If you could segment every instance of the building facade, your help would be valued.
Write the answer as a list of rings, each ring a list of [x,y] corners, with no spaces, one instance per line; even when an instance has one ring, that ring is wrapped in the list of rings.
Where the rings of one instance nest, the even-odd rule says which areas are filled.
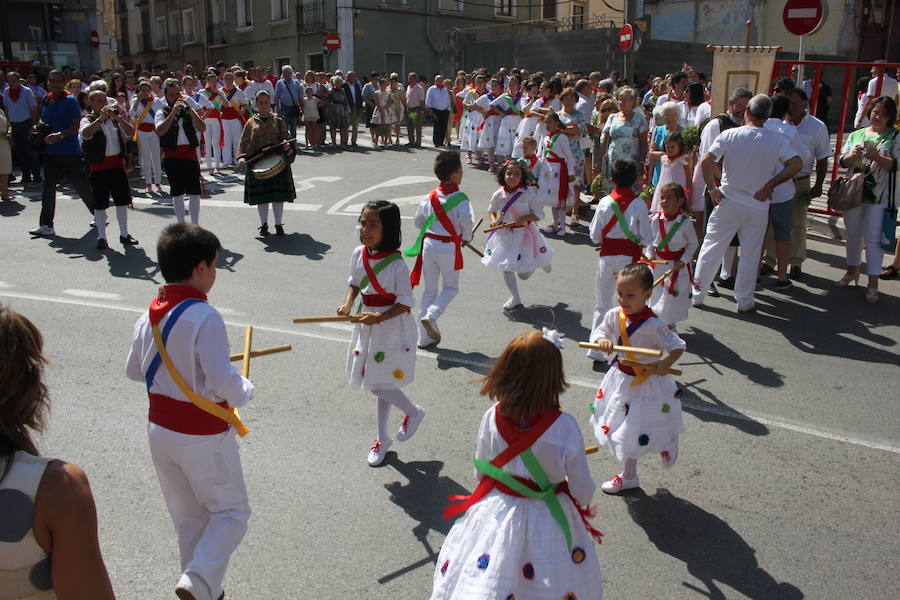
[[[85,70],[94,70],[101,66],[100,49],[92,47],[90,37],[91,31],[98,30],[97,7],[93,0],[12,0],[5,3],[5,11],[1,18],[7,21],[2,28],[5,35],[9,36],[3,44],[11,50],[11,60],[15,63],[32,63],[36,61],[45,66],[60,67],[67,65]]]

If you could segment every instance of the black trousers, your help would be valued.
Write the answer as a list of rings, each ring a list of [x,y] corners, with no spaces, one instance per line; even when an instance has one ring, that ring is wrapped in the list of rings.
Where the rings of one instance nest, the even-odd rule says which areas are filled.
[[[433,137],[433,142],[435,146],[443,145],[445,144],[447,129],[449,118],[449,110],[437,110],[431,109],[434,116]]]
[[[38,224],[52,227],[54,221],[56,201],[56,186],[65,179],[69,180],[92,216],[94,208],[93,196],[89,181],[83,169],[80,156],[76,154],[64,155],[46,154],[44,160],[44,185],[42,197],[42,207]]]
[[[130,188],[126,172],[121,168],[113,168],[91,173],[90,180],[94,195],[95,209],[103,210],[108,209],[111,196],[115,206],[126,206],[131,203]]]
[[[38,157],[33,154],[30,147],[29,136],[32,126],[31,119],[16,123],[11,123],[12,131],[12,150],[15,161],[21,169],[23,179],[27,180],[32,178],[40,176],[40,166],[38,161]]]

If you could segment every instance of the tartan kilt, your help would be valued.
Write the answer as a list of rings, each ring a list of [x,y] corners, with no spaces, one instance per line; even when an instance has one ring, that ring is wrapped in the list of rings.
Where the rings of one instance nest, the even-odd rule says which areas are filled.
[[[255,205],[274,202],[293,202],[296,197],[296,192],[291,170],[291,165],[289,164],[275,177],[263,180],[257,179],[248,167],[245,176],[244,203],[251,205]]]

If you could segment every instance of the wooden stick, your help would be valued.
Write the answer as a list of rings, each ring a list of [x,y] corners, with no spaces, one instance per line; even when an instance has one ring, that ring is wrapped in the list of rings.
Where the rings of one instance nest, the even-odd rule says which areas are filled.
[[[334,316],[325,316],[303,317],[293,319],[293,323],[313,323],[336,322],[355,322],[359,321],[360,317],[359,315],[336,315]]]
[[[595,445],[592,446],[589,446],[585,448],[585,454],[588,455],[599,452],[599,446]]]
[[[482,223],[484,219],[481,217],[474,226],[472,230],[472,233],[474,237],[474,233],[475,234]]]
[[[291,345],[280,345],[264,349],[252,351],[249,356],[252,358],[293,350]],[[239,353],[230,355],[229,360],[233,362],[243,359],[244,355],[243,353]]]
[[[629,352],[635,354],[656,357],[658,358],[662,356],[662,351],[654,349],[628,346],[613,345],[612,348],[614,352],[620,352],[624,353]],[[599,350],[600,348],[599,344],[588,342],[580,342],[579,347]]]
[[[674,272],[674,269],[669,269],[662,274],[656,281],[654,281],[653,287],[657,287],[656,286],[661,284],[666,278]]]
[[[623,365],[633,367],[644,368],[648,368],[648,363],[643,362],[634,360],[630,360],[625,358],[619,360]],[[678,369],[670,368],[669,371],[672,375],[680,376],[684,373]]]
[[[243,362],[242,369],[242,376],[249,379],[250,364],[253,330],[252,325],[247,325],[245,329],[244,349],[242,357]]]
[[[488,233],[499,230],[509,228],[516,226],[515,222],[511,222],[509,223],[505,223],[498,225],[493,226],[483,230],[484,233]]]
[[[469,242],[463,242],[462,244],[463,246],[468,248],[469,249],[477,255],[482,258],[484,257],[484,253],[475,247]]]

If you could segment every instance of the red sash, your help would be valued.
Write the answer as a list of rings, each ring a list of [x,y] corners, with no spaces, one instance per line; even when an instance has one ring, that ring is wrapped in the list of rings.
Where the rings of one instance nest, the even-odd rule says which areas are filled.
[[[554,152],[550,151],[548,156],[546,158],[547,162],[552,163],[560,164],[560,170],[558,196],[558,209],[565,209],[569,190],[568,188],[569,178],[568,171],[565,159],[561,158]]]
[[[454,227],[438,198],[438,189],[433,189],[429,196],[429,200],[433,211],[438,220],[444,228],[450,234],[447,236],[442,236],[435,234],[427,233],[425,237],[455,244],[455,257],[454,270],[460,270],[463,268],[462,243],[461,235],[456,232]],[[420,283],[423,264],[424,247],[418,255],[414,268],[411,274],[411,285],[414,287]],[[441,189],[448,195],[458,191],[458,187],[452,185],[453,189],[448,186],[441,186],[447,189]]]
[[[231,100],[239,89],[234,88],[229,96],[226,92],[226,97],[229,103],[221,110],[221,118],[225,120],[239,120],[243,123],[244,119],[240,113],[231,105]]]
[[[10,86],[7,91],[8,96],[13,103],[17,102],[19,97],[21,93],[22,87],[20,84],[15,90]]]
[[[124,160],[120,154],[110,156],[106,156],[102,162],[94,164],[95,163],[89,163],[89,167],[91,173],[114,169],[120,169],[124,170],[125,166]]]
[[[143,122],[138,125],[138,129],[139,131],[148,132],[153,132],[155,131],[155,127],[153,123],[152,123]]]
[[[667,244],[663,250],[656,249],[656,254],[662,259],[670,261],[679,261],[684,256],[685,248],[677,251],[670,250]],[[677,287],[677,280],[680,274],[680,270],[673,272],[669,279],[669,283],[667,287],[667,292],[671,295],[675,295]],[[667,235],[665,223],[667,219],[664,213],[660,211],[658,222],[662,239],[666,239]]]
[[[641,247],[626,238],[608,238],[607,236],[612,229],[618,224],[618,217],[613,213],[612,219],[603,227],[601,238],[601,247],[599,253],[600,256],[631,256],[636,262],[641,256]],[[610,197],[614,200],[623,214],[624,214],[631,203],[637,196],[630,188],[617,188],[610,193]]]
[[[645,309],[639,313],[634,315],[626,315],[628,324],[626,330],[628,336],[633,335],[650,317],[657,317],[650,307],[645,307]],[[637,376],[635,369],[629,366],[623,365],[617,357],[612,361],[618,368],[622,372],[633,377]],[[617,342],[622,345],[621,335]]]
[[[202,410],[192,403],[179,400],[163,395],[150,393],[149,397],[150,403],[148,417],[150,422],[175,432],[191,435],[213,435],[225,432],[230,425],[218,417]],[[217,404],[226,409],[230,408],[228,402],[224,401]]]
[[[162,148],[163,156],[165,158],[175,158],[185,160],[191,160],[199,163],[197,156],[196,150],[189,145],[178,145],[174,151]]]
[[[396,295],[387,292],[381,285],[377,278],[375,273],[370,264],[370,259],[380,260],[392,254],[395,251],[386,251],[374,254],[370,257],[367,249],[363,248],[361,253],[362,257],[362,262],[370,283],[376,290],[377,294],[362,294],[363,303],[367,306],[381,307],[382,306],[393,306],[396,302]]]

